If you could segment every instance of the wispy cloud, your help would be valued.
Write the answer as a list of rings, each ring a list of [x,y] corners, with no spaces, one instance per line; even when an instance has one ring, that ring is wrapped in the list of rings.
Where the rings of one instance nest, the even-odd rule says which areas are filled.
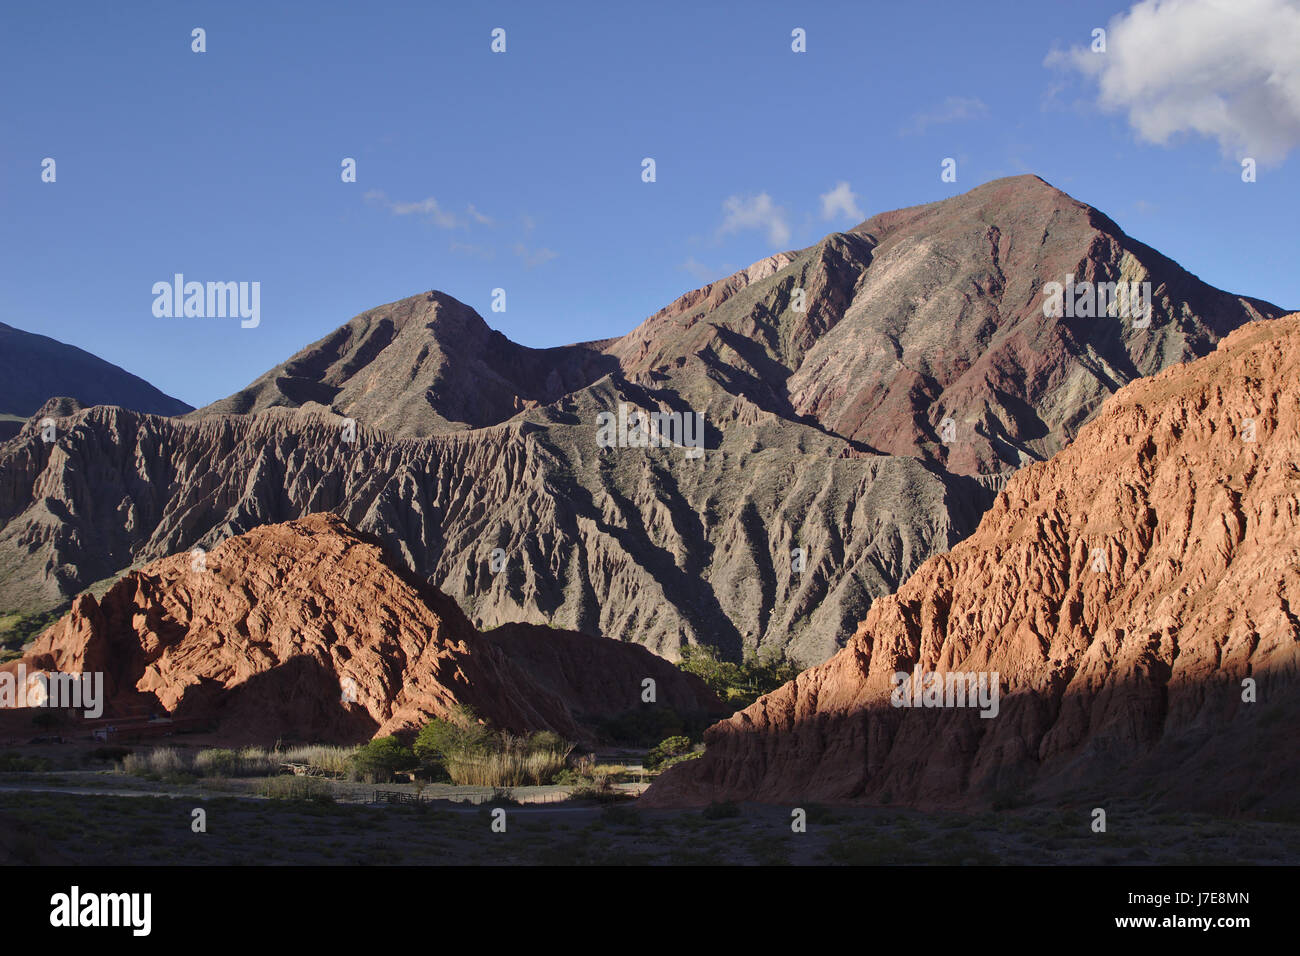
[[[723,201],[724,219],[717,233],[719,237],[737,232],[756,229],[766,231],[769,241],[774,245],[783,246],[789,242],[791,234],[784,209],[774,204],[770,196],[765,192],[748,197],[736,196],[729,197]]]
[[[550,248],[542,247],[530,250],[522,243],[515,243],[513,251],[523,262],[526,268],[532,268],[543,264],[558,257],[558,253]]]
[[[823,220],[849,219],[858,222],[864,219],[865,215],[858,204],[858,196],[852,190],[848,181],[840,181],[829,192],[820,195],[821,207],[821,215]]]
[[[1049,52],[1043,65],[1077,71],[1098,82],[1099,104],[1104,110],[1127,112],[1128,122],[1140,139],[1165,146],[1179,133],[1199,134],[1217,140],[1223,154],[1238,159],[1250,156],[1265,164],[1279,163],[1300,141],[1300,2],[1292,0],[1144,0],[1108,22],[1105,52],[1093,52],[1091,47]]]
[[[436,199],[431,197],[415,202],[403,202],[390,200],[383,191],[373,190],[364,194],[364,199],[372,204],[384,207],[397,216],[415,215],[424,218],[442,228],[452,229],[462,225],[461,220],[454,214],[442,208]]]
[[[452,241],[449,245],[450,251],[471,257],[486,260],[494,259],[495,253],[491,248],[481,245],[456,241]]]
[[[679,267],[701,282],[709,282],[717,277],[716,271],[699,262],[694,257],[690,257]]]
[[[474,204],[467,204],[466,213],[462,216],[445,208],[433,197],[411,202],[390,200],[384,192],[376,190],[366,192],[363,198],[368,203],[385,208],[395,216],[416,216],[425,219],[441,228],[452,229],[464,227],[472,221],[481,225],[494,226],[494,220],[478,210]]]
[[[942,104],[932,110],[915,114],[907,125],[900,130],[901,135],[913,135],[923,133],[928,127],[954,122],[980,119],[989,116],[989,107],[979,98],[950,96],[945,99]]]

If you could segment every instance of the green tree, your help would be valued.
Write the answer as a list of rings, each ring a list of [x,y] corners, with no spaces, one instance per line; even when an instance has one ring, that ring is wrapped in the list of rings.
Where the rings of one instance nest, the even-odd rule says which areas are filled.
[[[691,738],[684,736],[672,736],[660,742],[648,752],[644,762],[645,769],[652,770],[659,768],[661,764],[670,759],[690,752],[692,747]]]
[[[761,658],[751,649],[740,664],[721,660],[713,648],[703,645],[683,646],[680,668],[699,677],[723,700],[737,708],[745,707],[791,680],[800,672],[799,665],[776,654]]]
[[[363,776],[374,779],[385,779],[398,770],[411,769],[416,765],[415,754],[394,736],[373,739],[361,747],[353,757],[354,764],[358,772]]]

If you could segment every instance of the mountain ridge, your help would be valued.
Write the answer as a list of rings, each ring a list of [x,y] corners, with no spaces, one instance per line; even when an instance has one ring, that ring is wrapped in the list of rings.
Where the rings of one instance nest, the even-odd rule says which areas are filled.
[[[480,628],[523,621],[638,642],[671,659],[687,644],[710,643],[733,660],[748,651],[781,652],[811,664],[831,656],[877,597],[891,591],[924,560],[969,535],[1012,468],[1056,452],[1123,382],[1212,349],[1222,330],[1278,309],[1213,289],[1127,238],[1095,232],[1088,207],[1032,177],[994,182],[959,196],[865,220],[877,234],[835,233],[808,249],[778,254],[676,299],[621,338],[541,350],[508,347],[473,310],[435,291],[367,311],[224,401],[171,421],[95,408],[58,419],[57,441],[45,445],[30,430],[0,447],[0,608],[49,607],[137,563],[313,512],[332,511],[381,540],[414,571],[451,595]],[[1072,269],[1099,279],[1148,277],[1155,285],[1150,329],[1121,321],[1043,317],[1042,287]],[[621,408],[703,415],[705,455],[692,461],[678,448],[602,448],[596,422]],[[495,551],[506,556],[501,574],[489,569]]]

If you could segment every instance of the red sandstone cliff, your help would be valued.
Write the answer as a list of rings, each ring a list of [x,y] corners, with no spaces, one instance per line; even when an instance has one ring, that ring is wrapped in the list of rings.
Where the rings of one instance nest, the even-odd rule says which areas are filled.
[[[971,538],[924,563],[896,594],[878,599],[844,650],[708,732],[706,756],[668,771],[642,799],[649,805],[694,804],[716,799],[856,801],[958,806],[1038,792],[1099,800],[1123,791],[1172,804],[1233,809],[1294,808],[1300,780],[1294,724],[1300,705],[1300,322],[1300,314],[1234,331],[1210,356],[1132,383],[1118,392],[1066,450],[1013,476]],[[999,673],[1000,713],[988,720],[969,708],[896,708],[890,704],[893,674],[917,670]],[[1257,703],[1243,703],[1243,679],[1256,681]]]

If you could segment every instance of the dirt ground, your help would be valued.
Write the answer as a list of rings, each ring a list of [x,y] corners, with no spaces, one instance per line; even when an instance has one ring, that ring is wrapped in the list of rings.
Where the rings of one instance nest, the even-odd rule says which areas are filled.
[[[0,773],[0,862],[26,864],[148,865],[714,865],[843,864],[954,865],[1295,864],[1300,862],[1300,823],[1154,813],[1133,805],[1111,807],[1105,833],[1093,833],[1089,806],[1032,807],[973,815],[880,808],[805,807],[806,833],[792,830],[794,808],[751,804],[702,810],[638,810],[632,798],[608,806],[567,802],[498,806],[504,813],[504,833],[494,807],[441,799],[415,807],[371,803],[374,787],[357,784],[336,787],[340,802],[256,798],[257,780],[163,783],[112,772]],[[205,832],[194,832],[195,809],[204,810]]]

